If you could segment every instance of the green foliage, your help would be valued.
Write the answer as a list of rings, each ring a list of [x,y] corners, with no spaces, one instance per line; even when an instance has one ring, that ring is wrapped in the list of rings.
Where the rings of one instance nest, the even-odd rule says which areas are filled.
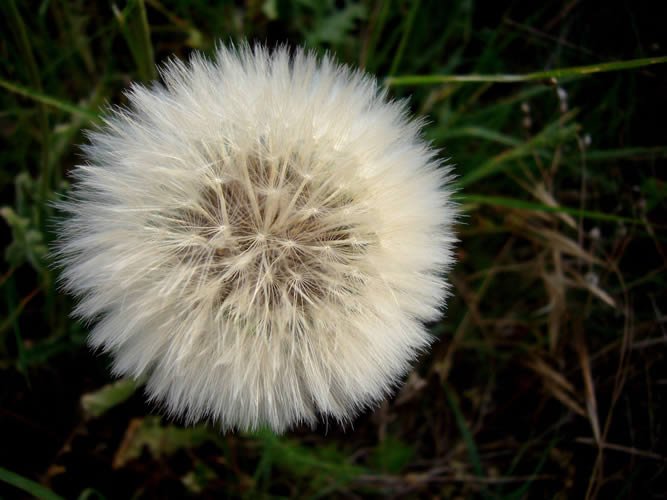
[[[322,444],[315,447],[307,447],[292,439],[279,437],[269,431],[260,431],[255,436],[262,449],[261,458],[254,475],[255,485],[269,489],[274,467],[281,471],[285,471],[296,480],[304,484],[300,487],[311,494],[320,494],[344,488],[349,483],[364,472],[364,468],[350,463],[347,455],[337,448],[335,444]]]
[[[407,466],[408,466],[415,456],[415,451],[414,447],[394,437],[388,437],[377,445],[373,451],[372,463],[375,469],[390,474],[399,474]]]

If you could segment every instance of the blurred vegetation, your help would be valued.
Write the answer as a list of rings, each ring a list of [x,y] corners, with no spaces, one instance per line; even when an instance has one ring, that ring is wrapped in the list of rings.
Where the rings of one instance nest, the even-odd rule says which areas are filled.
[[[0,5],[0,168],[2,261],[0,283],[0,496],[80,499],[179,496],[310,497],[399,496],[433,498],[655,498],[665,492],[667,391],[666,252],[667,65],[666,6],[659,2],[523,2],[327,0],[163,1],[4,0]],[[156,78],[154,63],[198,49],[211,53],[217,41],[246,39],[305,45],[376,73],[396,98],[410,97],[413,111],[429,120],[425,134],[456,166],[462,210],[458,267],[452,272],[453,293],[445,319],[431,328],[440,339],[422,359],[397,395],[344,430],[327,424],[278,437],[268,432],[222,435],[207,425],[190,428],[158,416],[131,382],[111,380],[107,360],[84,346],[88,326],[70,320],[71,300],[58,292],[46,250],[54,238],[50,202],[68,191],[68,171],[78,160],[84,129],[94,125],[104,104],[124,104],[123,89],[132,81]]]

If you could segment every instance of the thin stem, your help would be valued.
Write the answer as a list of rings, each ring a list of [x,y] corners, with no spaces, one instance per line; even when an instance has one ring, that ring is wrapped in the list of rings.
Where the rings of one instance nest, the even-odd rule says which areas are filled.
[[[478,82],[509,83],[539,80],[556,79],[567,77],[579,77],[590,74],[625,70],[659,64],[667,63],[667,55],[662,57],[646,58],[622,61],[616,61],[591,65],[565,68],[521,74],[507,74],[485,75],[480,74],[458,75],[420,75],[390,76],[385,79],[386,86],[425,85],[451,83],[471,83]]]

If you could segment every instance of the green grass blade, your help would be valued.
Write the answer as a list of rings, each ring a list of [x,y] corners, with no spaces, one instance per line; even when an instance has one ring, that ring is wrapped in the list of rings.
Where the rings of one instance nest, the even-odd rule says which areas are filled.
[[[505,74],[487,75],[479,74],[457,75],[420,75],[390,76],[386,79],[386,86],[425,85],[453,83],[477,83],[481,82],[504,83],[513,83],[548,79],[553,78],[558,79],[566,77],[581,77],[591,74],[625,70],[667,63],[667,56],[662,57],[646,58],[622,61],[616,61],[591,65],[565,68],[521,74]]]
[[[412,7],[404,23],[402,36],[391,66],[389,74],[392,75],[397,71],[401,61],[411,33],[415,18],[420,6],[420,0],[415,0],[412,5]]]
[[[534,478],[538,476],[542,470],[550,454],[556,443],[556,439],[552,439],[548,446],[546,447],[532,473],[533,478],[529,479],[514,491],[503,497],[507,500],[519,500],[525,497],[534,481]],[[512,471],[511,469],[508,475],[511,475]]]
[[[376,53],[377,43],[385,25],[389,13],[390,1],[380,2],[378,8],[377,17],[374,23],[370,24],[373,28],[369,35],[366,47],[361,53],[360,66],[364,67],[371,72],[376,68],[370,65],[376,63]]]
[[[16,344],[18,359],[18,367],[21,372],[27,376],[26,368],[27,364],[26,358],[25,347],[19,324],[17,320],[23,308],[17,303],[16,288],[14,278],[12,277],[7,280],[5,289],[7,306],[9,312],[8,317],[0,326],[0,338],[4,337],[4,331],[12,327],[14,334]]]
[[[36,498],[46,500],[63,500],[61,497],[42,485],[4,468],[0,466],[0,480],[26,492]]]
[[[22,86],[5,80],[0,77],[0,86],[11,92],[31,99],[35,101],[74,115],[82,116],[92,121],[97,120],[98,115],[91,111],[62,100]]]
[[[39,70],[32,46],[32,37],[29,36],[27,28],[17,7],[14,0],[10,0],[4,5],[8,10],[10,22],[16,33],[17,41],[21,51],[27,70],[30,85],[41,92],[43,88],[42,83],[42,76]],[[43,224],[49,213],[48,205],[46,204],[47,194],[51,188],[52,172],[48,165],[50,136],[48,113],[45,104],[41,103],[38,107],[38,114],[41,137],[41,159],[42,167],[40,187],[40,198],[42,202],[41,209],[38,216],[40,224]]]
[[[556,207],[539,203],[519,199],[494,196],[468,194],[454,197],[456,201],[463,204],[470,203],[497,206],[521,210],[526,210],[555,213],[565,213],[571,215],[590,219],[637,224],[641,223],[641,221],[626,217],[600,212],[562,206]]]
[[[455,420],[467,449],[469,458],[475,473],[478,477],[484,477],[483,469],[479,453],[472,435],[463,414],[460,409],[457,396],[446,382],[443,387],[450,407],[454,415]]]
[[[633,147],[620,149],[600,150],[592,150],[586,152],[586,161],[604,161],[620,159],[631,159],[644,160],[653,157],[667,157],[667,146],[657,146],[655,147]]]
[[[121,12],[117,7],[113,6],[113,11],[121,31],[126,40],[136,64],[140,79],[144,81],[150,81],[155,79],[157,75],[154,60],[154,55],[150,33],[150,27],[148,23],[145,4],[143,0],[130,0],[125,8]]]
[[[533,137],[529,140],[503,152],[491,158],[472,170],[462,176],[457,182],[458,187],[464,187],[472,183],[500,172],[507,168],[509,161],[531,155],[536,149],[553,144],[551,145],[561,144],[572,138],[574,138],[580,127],[576,124],[565,125],[566,121],[574,116],[574,112],[570,112],[547,126],[538,134]]]
[[[485,127],[475,126],[466,126],[449,130],[441,135],[438,139],[445,140],[453,138],[468,137],[478,138],[508,146],[516,147],[522,144],[522,140],[496,131]]]

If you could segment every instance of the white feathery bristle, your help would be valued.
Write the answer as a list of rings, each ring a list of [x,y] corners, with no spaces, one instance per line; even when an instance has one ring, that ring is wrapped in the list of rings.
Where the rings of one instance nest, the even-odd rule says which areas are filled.
[[[101,127],[89,133],[89,143],[83,147],[88,162],[73,169],[74,185],[69,197],[59,205],[68,215],[61,222],[57,252],[64,287],[80,299],[74,314],[95,323],[89,344],[113,354],[115,374],[145,380],[149,398],[189,421],[213,419],[224,429],[255,429],[266,425],[278,433],[300,423],[314,424],[321,416],[344,423],[391,393],[419,354],[433,340],[422,323],[440,317],[447,289],[444,274],[452,264],[454,209],[447,186],[451,172],[420,137],[421,122],[408,119],[405,103],[390,101],[372,77],[306,51],[245,46],[219,47],[212,61],[196,54],[186,63],[173,60],[161,69],[163,84],[130,87],[128,108],[109,110]]]

